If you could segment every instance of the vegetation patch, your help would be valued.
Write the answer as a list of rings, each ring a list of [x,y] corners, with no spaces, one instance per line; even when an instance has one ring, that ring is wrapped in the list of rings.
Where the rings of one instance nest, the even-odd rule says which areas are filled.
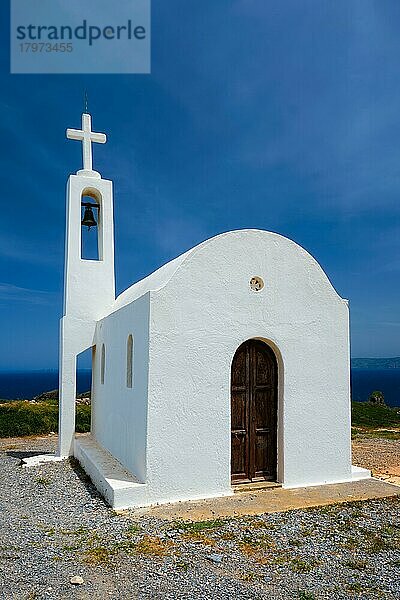
[[[346,566],[353,570],[359,570],[361,571],[366,569],[368,565],[366,560],[358,559],[354,559],[356,560],[351,560],[346,563]]]
[[[50,535],[57,533],[71,538],[71,543],[63,546],[62,551],[67,552],[79,553],[85,563],[95,565],[105,565],[111,562],[114,557],[121,553],[128,555],[133,555],[142,554],[157,557],[162,557],[167,555],[170,549],[174,544],[170,541],[164,542],[158,537],[152,537],[148,535],[136,542],[131,536],[138,533],[139,527],[135,525],[127,528],[125,533],[126,537],[119,541],[111,540],[103,537],[96,532],[93,532],[84,527],[68,530],[56,530],[52,529],[45,531]]]
[[[303,590],[299,590],[298,592],[298,596],[297,596],[299,600],[314,600],[315,598],[314,594],[308,591]]]
[[[271,557],[266,557],[261,550],[257,548],[252,545],[245,542],[242,542],[240,545],[241,550],[247,557],[251,557],[255,559],[258,563],[262,564],[266,564],[269,562]]]
[[[46,487],[50,485],[51,483],[50,479],[49,479],[45,477],[41,477],[41,476],[36,478],[36,483],[44,487]]]
[[[400,558],[399,560],[397,559],[393,561],[392,562],[391,564],[397,568],[400,568]]]
[[[238,535],[233,532],[229,531],[228,532],[224,532],[220,537],[222,540],[229,541],[234,540],[237,536]]]
[[[365,528],[358,528],[357,530],[358,534],[356,538],[354,535],[346,537],[346,538],[342,544],[343,547],[350,550],[360,550],[368,554],[374,554],[389,550],[400,550],[400,541],[398,529],[389,527],[380,530],[379,532],[370,530]],[[346,565],[351,568],[357,568],[362,571],[362,561],[352,561]]]
[[[248,533],[239,541],[239,546],[242,553],[249,557],[253,557],[259,564],[280,565],[288,563],[291,559],[286,552],[283,552],[278,549],[274,540],[269,536],[267,534],[259,537],[252,536]]]
[[[400,427],[400,408],[392,408],[385,405],[378,405],[365,402],[352,402],[352,426],[357,427],[368,428],[373,429],[385,427]]]
[[[84,536],[89,534],[90,533],[89,529],[83,527],[79,527],[76,529],[69,530],[61,529],[60,532],[63,535],[67,535]]]
[[[358,548],[360,544],[360,541],[353,536],[347,536],[343,542],[341,544],[342,547],[349,550],[354,550]]]
[[[309,572],[318,566],[319,562],[315,560],[311,560],[307,561],[298,557],[296,557],[290,560],[290,567],[294,573],[305,573]]]
[[[358,428],[352,428],[352,439],[356,440],[361,438],[364,439],[376,439],[399,440],[400,438],[400,429],[395,429],[391,430],[387,429],[374,429],[362,428],[356,427]]]
[[[191,532],[186,532],[183,536],[184,540],[190,541],[194,543],[201,543],[205,545],[211,546],[215,546],[217,542],[213,539],[207,536],[205,533],[197,531],[189,531]]]
[[[276,544],[274,540],[267,534],[260,536],[254,536],[247,534],[242,538],[241,545],[247,547],[247,546],[256,550],[276,550]]]
[[[249,527],[253,529],[262,529],[262,528],[266,529],[266,528],[270,529],[274,529],[275,525],[271,524],[267,524],[266,522],[259,518],[249,517],[251,518],[247,518],[245,522],[247,527]]]
[[[359,582],[355,582],[347,585],[347,589],[351,592],[357,593],[358,594],[362,594],[360,593],[365,592],[364,586],[360,583]]]
[[[0,438],[17,437],[46,434],[58,431],[58,405],[51,401],[33,403],[21,400],[8,402],[4,404],[0,404]],[[87,405],[78,405],[76,412],[76,432],[85,432],[90,431],[91,407]]]
[[[94,546],[87,549],[84,553],[84,561],[89,564],[95,565],[108,564],[115,553],[116,549],[111,547],[103,546]]]
[[[126,531],[128,535],[134,535],[139,533],[141,529],[139,525],[135,523],[129,526]]]
[[[146,535],[139,541],[134,545],[135,550],[137,554],[149,555],[159,557],[163,557],[168,555],[170,547],[172,546],[172,542],[165,543],[159,538]]]
[[[388,539],[382,535],[376,532],[372,532],[364,529],[364,538],[363,542],[366,552],[371,553],[378,553],[387,550],[392,550],[398,549],[399,545],[398,541],[394,538]]]
[[[192,522],[176,522],[175,525],[177,529],[180,529],[186,532],[198,532],[215,529],[222,527],[226,524],[226,521],[219,519],[211,520]]]
[[[23,400],[9,401],[0,404],[0,437],[4,438],[11,437],[19,437],[45,434],[58,431],[58,399],[50,395],[43,394],[35,403]],[[352,414],[353,436],[357,437],[361,435],[371,437],[380,437],[388,439],[400,439],[400,431],[375,431],[379,428],[400,428],[400,409],[367,402],[352,402]],[[91,407],[86,404],[76,404],[76,431],[82,433],[90,431]],[[224,521],[217,519],[213,521],[200,521],[195,524],[185,523],[179,525],[183,528],[195,525],[207,528],[220,527]],[[265,525],[259,521],[253,521],[253,527]],[[212,523],[217,523],[215,525],[208,525]]]

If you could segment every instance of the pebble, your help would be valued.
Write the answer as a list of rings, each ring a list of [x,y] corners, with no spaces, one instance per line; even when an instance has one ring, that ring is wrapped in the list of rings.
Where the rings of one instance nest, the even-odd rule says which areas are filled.
[[[175,522],[166,521],[143,514],[139,519],[132,513],[117,514],[106,505],[92,484],[79,476],[76,465],[70,462],[48,463],[29,469],[20,468],[17,455],[34,451],[40,453],[53,452],[58,439],[54,438],[0,440],[0,599],[27,598],[62,600],[83,594],[92,600],[108,598],[147,600],[231,600],[236,597],[242,600],[286,600],[300,598],[314,598],[320,600],[349,600],[362,588],[362,600],[395,600],[400,597],[398,570],[400,555],[399,530],[396,525],[400,520],[400,503],[397,499],[368,501],[352,504],[227,519],[218,527],[191,531]],[[134,545],[145,537],[159,539],[155,554],[138,553]],[[45,486],[37,486],[38,473],[50,483]],[[367,542],[376,540],[384,542],[372,551]],[[159,556],[160,543],[166,554]]]
[[[222,562],[223,558],[223,556],[219,554],[211,554],[206,557],[213,563],[219,564]]]

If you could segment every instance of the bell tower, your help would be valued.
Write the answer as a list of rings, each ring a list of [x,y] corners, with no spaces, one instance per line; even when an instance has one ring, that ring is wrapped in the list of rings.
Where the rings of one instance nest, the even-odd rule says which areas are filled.
[[[85,112],[82,116],[82,130],[67,129],[67,138],[81,141],[83,149],[83,168],[74,175],[70,175],[67,186],[67,200],[63,316],[60,323],[59,388],[59,438],[58,455],[64,457],[72,455],[75,430],[76,366],[77,355],[93,346],[96,322],[110,311],[115,299],[113,203],[112,182],[104,179],[92,166],[92,142],[106,143],[106,134],[92,132],[90,115]],[[97,238],[97,254],[95,259],[84,258],[82,254],[84,227],[88,227]]]

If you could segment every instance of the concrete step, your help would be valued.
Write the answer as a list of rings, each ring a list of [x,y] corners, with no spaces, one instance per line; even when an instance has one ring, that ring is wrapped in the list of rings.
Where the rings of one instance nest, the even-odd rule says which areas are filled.
[[[74,454],[77,459],[105,499],[113,508],[119,509],[131,506],[140,497],[145,494],[146,484],[142,483],[132,474],[109,452],[98,443],[90,434],[76,436],[74,446]]]
[[[235,493],[246,492],[257,490],[268,489],[273,489],[282,487],[280,483],[276,482],[268,481],[260,481],[256,482],[252,482],[240,484],[235,484],[231,486]]]

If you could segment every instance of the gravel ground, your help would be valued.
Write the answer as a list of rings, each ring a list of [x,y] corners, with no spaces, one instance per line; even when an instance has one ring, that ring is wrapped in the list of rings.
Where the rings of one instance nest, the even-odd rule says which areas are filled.
[[[20,459],[30,451],[52,451],[55,446],[55,437],[31,439],[0,440],[0,470],[2,483],[0,493],[0,598],[9,599],[122,599],[253,599],[260,598],[301,599],[400,598],[400,503],[398,499],[371,501],[251,517],[193,524],[172,523],[149,517],[134,520],[128,513],[117,514],[106,506],[77,465],[68,461],[27,469],[20,467]],[[83,585],[74,586],[69,582],[72,576],[82,576]]]
[[[373,475],[387,481],[400,485],[400,440],[380,439],[369,439],[357,438],[352,442],[353,454],[353,462],[359,466],[367,468],[371,470]]]

